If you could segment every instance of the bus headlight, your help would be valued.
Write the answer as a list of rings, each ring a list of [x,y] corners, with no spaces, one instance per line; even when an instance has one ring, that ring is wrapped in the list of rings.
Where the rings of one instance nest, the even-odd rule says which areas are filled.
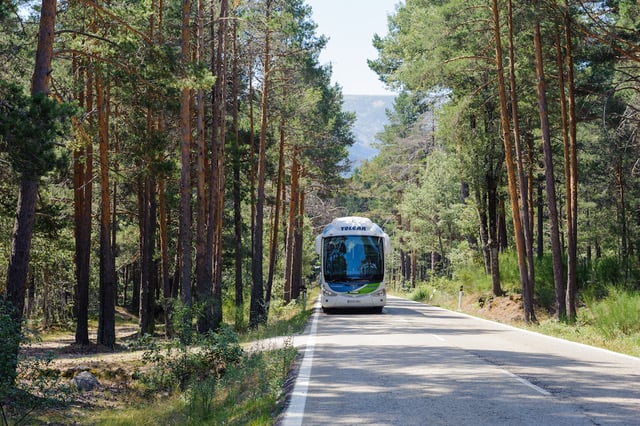
[[[373,293],[372,292],[372,297],[381,297],[385,296],[386,292],[386,290],[384,289],[382,289],[377,291]]]
[[[323,288],[323,292],[322,290],[323,295],[327,296],[331,296],[332,297],[337,296],[337,293],[335,293],[325,288]]]

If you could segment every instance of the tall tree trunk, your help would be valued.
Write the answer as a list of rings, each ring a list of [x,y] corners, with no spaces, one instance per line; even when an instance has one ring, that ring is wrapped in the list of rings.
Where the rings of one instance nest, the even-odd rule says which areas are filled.
[[[238,39],[237,24],[239,19],[233,19],[233,33],[232,48],[233,54],[232,77],[233,85],[232,89],[233,93],[233,125],[234,141],[233,164],[233,195],[235,256],[234,260],[235,280],[235,295],[236,317],[236,324],[244,324],[243,309],[244,304],[243,285],[243,266],[242,213],[241,176],[241,149],[239,119],[239,87],[240,79],[238,67],[239,55],[237,43]]]
[[[264,206],[265,186],[266,151],[268,99],[271,53],[270,48],[270,42],[271,32],[269,28],[270,22],[271,0],[266,0],[266,9],[265,14],[266,22],[263,69],[263,79],[261,105],[261,125],[256,182],[257,186],[256,197],[255,222],[253,243],[252,264],[252,277],[253,281],[250,308],[250,326],[255,327],[266,322],[267,316],[264,298],[263,261]]]
[[[516,171],[513,160],[511,135],[508,111],[505,80],[504,76],[498,1],[492,0],[493,23],[496,55],[496,61],[502,128],[510,197],[512,208],[512,217],[513,221],[516,246],[523,296],[523,303],[526,322],[530,322],[535,321],[535,314],[533,310],[533,302],[531,298],[529,277],[525,245],[520,212],[520,205],[518,197],[518,192],[516,180]]]
[[[537,179],[537,208],[538,212],[537,217],[537,255],[538,259],[542,259],[544,255],[544,229],[543,212],[544,208],[543,195],[543,186],[544,176],[540,174]]]
[[[190,311],[192,306],[191,276],[192,272],[191,225],[191,134],[190,111],[191,91],[187,86],[181,89],[180,104],[180,140],[181,164],[180,187],[180,219],[179,224],[180,242],[180,273],[181,301],[186,311],[181,325],[182,329],[179,334],[183,342],[189,342],[191,330],[191,315]],[[187,67],[190,61],[190,39],[189,35],[190,25],[191,0],[182,0],[181,54],[182,66]]]
[[[159,182],[158,196],[159,230],[161,265],[162,274],[163,304],[165,331],[165,337],[173,337],[173,330],[171,318],[171,283],[168,248],[168,230],[165,193],[166,188],[165,179],[161,178]]]
[[[297,212],[295,221],[296,225],[294,229],[294,241],[291,284],[291,298],[298,301],[303,284],[302,279],[303,243],[304,210],[304,188],[299,188],[298,193]]]
[[[486,173],[487,201],[488,219],[489,217],[488,240],[489,262],[492,283],[492,294],[495,296],[503,296],[500,279],[499,256],[500,247],[499,244],[499,217],[498,206],[499,202],[498,193],[498,176],[492,171]]]
[[[556,295],[564,294],[565,289],[564,284],[564,279],[562,275],[562,265],[560,240],[558,222],[558,216],[555,186],[555,180],[547,105],[544,67],[542,53],[542,47],[540,25],[537,16],[534,21],[534,43],[537,86],[538,106],[543,143],[547,200],[548,207],[554,281],[556,291]]]
[[[269,258],[269,264],[266,294],[267,315],[268,313],[268,307],[270,303],[272,294],[273,281],[277,259],[277,251],[279,234],[280,216],[281,206],[282,200],[281,200],[284,184],[284,158],[285,136],[285,124],[284,113],[281,113],[279,153],[278,162],[278,175],[276,187],[276,200],[274,208],[274,213]]]
[[[578,174],[577,151],[577,136],[576,129],[577,123],[574,82],[574,69],[571,24],[569,4],[565,0],[565,59],[567,71],[567,83],[569,139],[569,177],[570,181],[568,199],[572,205],[568,209],[571,213],[568,217],[568,224],[567,228],[568,236],[567,295],[566,299],[567,303],[568,319],[573,322],[577,319],[577,264],[578,200]]]
[[[222,254],[225,192],[225,163],[226,125],[226,97],[227,75],[227,24],[228,0],[221,0],[219,22],[217,34],[218,46],[216,65],[217,69],[216,91],[217,99],[213,108],[219,123],[218,130],[218,140],[215,155],[218,164],[214,169],[217,175],[215,182],[217,187],[215,199],[216,203],[213,215],[215,219],[214,228],[215,232],[213,264],[213,272],[212,323],[212,328],[217,329],[223,321],[222,304]]]
[[[101,214],[100,219],[100,282],[99,299],[100,303],[97,342],[109,348],[115,347],[115,313],[116,291],[116,276],[114,252],[111,246],[110,229],[111,214],[110,209],[109,160],[108,151],[109,138],[108,105],[109,100],[105,98],[105,91],[100,73],[95,75],[96,91],[96,105],[98,113],[98,126],[100,161],[100,186],[101,190],[100,203]]]
[[[151,176],[145,176],[142,180],[140,191],[141,213],[140,221],[141,239],[141,251],[140,255],[141,263],[140,274],[141,278],[140,283],[140,304],[139,315],[140,335],[148,334],[153,335],[154,329],[154,316],[155,306],[154,291],[155,287],[153,278],[155,239],[155,184]]]
[[[256,201],[256,171],[257,165],[255,147],[255,128],[254,105],[254,100],[255,92],[253,88],[253,65],[251,62],[248,69],[249,91],[249,157],[250,170],[249,177],[251,217],[250,229],[251,241],[250,247],[252,252],[254,245],[255,225],[256,211],[255,213]],[[253,253],[251,253],[249,257],[253,258]]]
[[[294,147],[291,171],[290,195],[287,228],[286,254],[285,271],[285,281],[283,298],[285,303],[291,302],[292,294],[293,270],[295,246],[294,242],[296,222],[296,218],[298,214],[299,188],[299,164],[298,159],[299,151],[298,147]]]
[[[488,220],[486,200],[486,192],[482,192],[479,185],[475,184],[474,187],[474,195],[477,208],[479,224],[479,230],[481,249],[483,256],[485,274],[491,274],[490,259],[488,224]]]
[[[78,125],[79,134],[83,144],[74,150],[74,224],[76,280],[74,309],[76,318],[75,344],[89,345],[88,320],[90,273],[92,203],[93,176],[93,141],[87,136]],[[93,110],[93,84],[90,67],[87,67],[86,82],[86,90],[81,93],[79,97],[80,104],[88,111]],[[78,83],[83,79],[78,78]]]
[[[568,117],[567,103],[565,93],[566,88],[565,85],[562,48],[560,41],[560,35],[558,29],[556,29],[555,37],[557,66],[558,72],[558,83],[560,107],[561,111],[562,131],[564,155],[565,189],[566,189],[567,201],[566,205],[567,213],[567,226],[568,234],[570,234],[572,208],[571,210],[570,188],[571,184],[569,164],[569,140]],[[567,319],[566,304],[566,297],[563,286],[555,286],[556,296],[556,316],[558,320],[564,321]]]
[[[524,242],[527,259],[528,275],[531,297],[533,297],[533,292],[535,280],[533,244],[533,227],[530,214],[529,205],[529,189],[530,183],[525,174],[521,141],[518,108],[518,102],[515,67],[515,52],[513,38],[513,13],[512,0],[507,0],[508,10],[507,14],[509,47],[509,73],[510,89],[511,111],[513,127],[513,138],[516,154],[516,165],[518,173],[520,194]]]
[[[196,255],[196,290],[195,299],[203,308],[203,312],[197,318],[197,329],[200,334],[205,333],[213,328],[212,317],[212,295],[213,291],[212,256],[212,245],[208,244],[208,239],[214,236],[209,236],[209,232],[214,232],[210,222],[214,212],[209,208],[210,201],[206,191],[208,161],[207,163],[208,149],[205,142],[205,98],[204,89],[198,88],[196,95],[196,170],[195,176],[196,180],[196,233],[195,237]],[[197,18],[196,57],[197,62],[204,63],[204,43],[204,0],[197,0],[197,6],[198,14]],[[212,126],[214,135],[218,120],[214,120]],[[209,178],[209,185],[213,185],[213,181]],[[212,9],[215,2],[211,2]]]

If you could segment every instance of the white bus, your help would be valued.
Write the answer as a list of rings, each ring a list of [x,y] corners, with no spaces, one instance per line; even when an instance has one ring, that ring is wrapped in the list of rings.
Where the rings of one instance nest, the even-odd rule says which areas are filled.
[[[367,218],[353,216],[337,218],[325,227],[322,233],[316,237],[315,247],[321,261],[320,279],[321,289],[321,304],[323,311],[327,312],[335,308],[371,308],[377,312],[381,312],[386,303],[385,270],[385,255],[390,252],[390,240],[388,235],[376,224]]]

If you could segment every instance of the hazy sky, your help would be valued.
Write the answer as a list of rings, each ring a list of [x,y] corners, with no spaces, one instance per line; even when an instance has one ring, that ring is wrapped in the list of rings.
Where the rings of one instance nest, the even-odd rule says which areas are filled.
[[[376,74],[368,68],[367,59],[377,59],[377,52],[372,45],[373,35],[377,33],[382,36],[387,35],[387,16],[394,13],[396,4],[401,0],[306,0],[313,10],[313,19],[318,26],[317,33],[327,36],[330,40],[320,56],[320,64],[332,63],[333,82],[337,82],[343,89],[343,93],[347,95],[355,94],[366,95],[394,94],[386,90]]]

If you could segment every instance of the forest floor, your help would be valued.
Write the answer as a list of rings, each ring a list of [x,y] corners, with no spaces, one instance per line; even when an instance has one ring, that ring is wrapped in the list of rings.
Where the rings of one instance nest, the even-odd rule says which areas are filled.
[[[522,306],[522,299],[520,294],[511,294],[500,297],[491,296],[487,298],[485,296],[471,295],[463,298],[462,311],[468,314],[510,325],[519,326],[524,324],[524,312]],[[549,312],[540,306],[534,306],[536,316],[539,321],[550,318]]]

